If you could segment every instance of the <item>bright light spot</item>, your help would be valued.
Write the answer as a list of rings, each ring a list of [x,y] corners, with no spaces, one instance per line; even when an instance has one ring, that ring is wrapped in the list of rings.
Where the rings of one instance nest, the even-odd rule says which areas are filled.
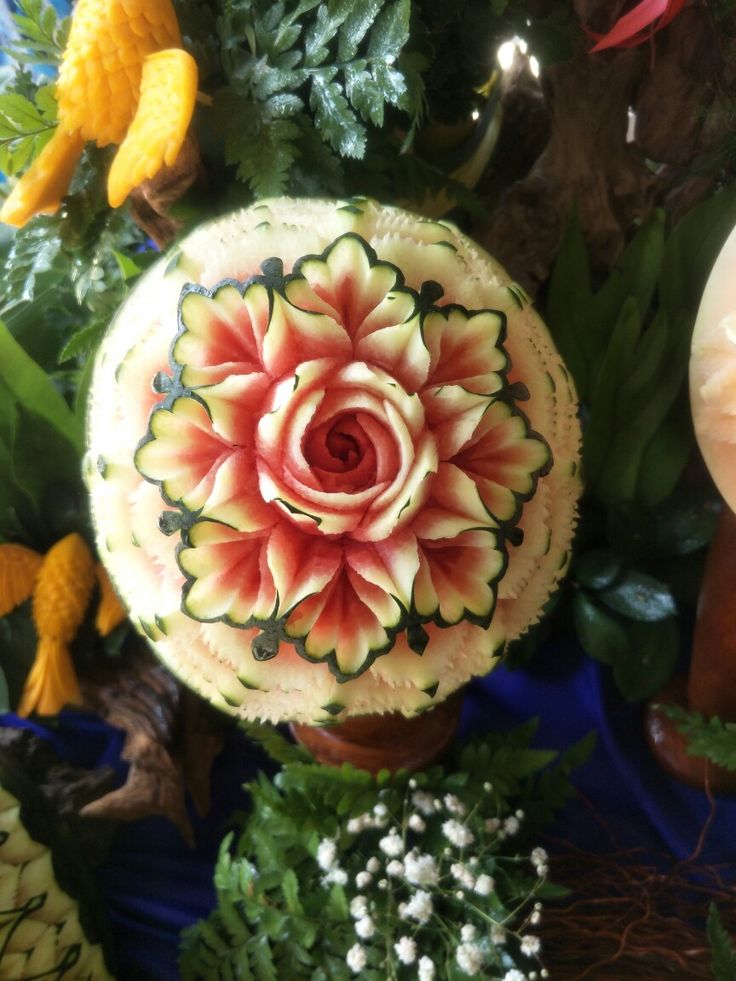
[[[535,56],[531,55],[529,59],[529,63],[530,69],[534,77],[539,77],[540,73],[540,66],[538,60]]]
[[[510,69],[517,51],[524,55],[528,53],[528,44],[523,38],[516,36],[511,39],[503,43],[497,50],[497,59],[500,66],[504,71]]]
[[[627,124],[626,142],[630,143],[634,142],[636,135],[636,130],[637,118],[635,112],[630,105],[627,110],[627,118],[628,126]]]
[[[480,115],[480,111],[477,109],[473,109],[471,115],[471,117],[473,121],[477,121],[479,119]]]
[[[497,57],[499,64],[504,71],[509,69],[512,65],[516,48],[514,40],[505,42],[498,48]]]

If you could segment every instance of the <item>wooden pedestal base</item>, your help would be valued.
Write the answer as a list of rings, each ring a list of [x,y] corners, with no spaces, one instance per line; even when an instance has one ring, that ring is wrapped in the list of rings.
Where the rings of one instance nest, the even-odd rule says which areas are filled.
[[[652,706],[670,702],[708,717],[717,716],[724,722],[736,722],[736,604],[733,599],[736,582],[736,516],[725,504],[718,521],[708,555],[699,602],[690,673],[687,679],[676,680],[654,699],[646,719],[647,736],[654,754],[665,769],[688,784],[702,788],[705,782],[706,760],[688,755],[686,740],[669,718]],[[708,784],[714,792],[736,792],[736,773],[708,765]]]
[[[293,736],[308,749],[320,763],[337,766],[346,762],[375,774],[383,769],[394,771],[404,768],[413,771],[422,769],[439,759],[453,741],[460,717],[461,696],[456,694],[434,708],[418,716],[408,719],[399,714],[355,716],[333,726],[315,727],[302,724],[291,724]]]
[[[679,678],[672,681],[648,707],[645,723],[647,740],[654,755],[662,767],[673,776],[698,789],[702,789],[707,785],[713,793],[736,793],[736,771],[726,770],[711,763],[703,757],[690,755],[687,750],[687,738],[678,730],[675,722],[656,706],[669,704],[688,709],[687,692],[687,679]]]

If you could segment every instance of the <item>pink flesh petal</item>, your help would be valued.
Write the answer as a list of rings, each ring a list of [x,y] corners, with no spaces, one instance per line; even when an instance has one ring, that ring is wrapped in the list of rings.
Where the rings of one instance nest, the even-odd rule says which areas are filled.
[[[271,527],[279,519],[274,509],[264,502],[260,494],[254,456],[252,450],[236,450],[222,464],[217,471],[212,487],[202,511],[202,517],[221,522],[243,532],[255,532]]]
[[[342,326],[331,318],[321,314],[305,312],[289,304],[277,294],[273,294],[271,317],[263,340],[262,355],[264,368],[276,379],[292,371],[302,362],[333,356],[349,357],[352,349],[350,339]]]
[[[425,340],[432,354],[432,365],[429,372],[429,384],[433,387],[441,385],[459,385],[470,391],[488,395],[496,393],[501,387],[500,372],[506,368],[509,359],[497,346],[503,319],[497,314],[486,310],[468,317],[463,311],[451,310],[447,313],[434,313],[425,318],[424,325]]]
[[[416,538],[412,531],[400,530],[385,541],[368,543],[348,542],[345,546],[345,558],[348,565],[364,579],[386,592],[396,597],[408,608],[411,598],[411,590],[419,565],[419,559]]]
[[[290,524],[282,522],[273,529],[270,536],[267,551],[268,564],[279,597],[279,615],[283,616],[304,599],[325,589],[336,575],[342,562],[342,547],[339,542],[300,534]]]

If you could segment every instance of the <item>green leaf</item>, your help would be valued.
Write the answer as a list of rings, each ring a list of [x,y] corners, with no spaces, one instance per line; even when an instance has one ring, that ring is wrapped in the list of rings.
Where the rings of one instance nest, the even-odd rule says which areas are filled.
[[[303,908],[299,900],[299,892],[298,881],[293,869],[287,869],[284,873],[282,881],[282,889],[287,909],[292,914],[296,914],[303,915]]]
[[[22,405],[45,419],[57,431],[71,443],[78,453],[83,452],[84,440],[80,423],[46,374],[23,350],[11,336],[4,324],[0,320],[0,378]]]
[[[574,559],[573,572],[576,580],[588,589],[599,590],[611,585],[621,570],[621,560],[611,549],[601,548],[587,551],[580,554]]]
[[[627,375],[641,330],[641,319],[636,301],[630,298],[625,301],[607,347],[592,395],[590,418],[584,433],[583,462],[586,481],[591,490],[606,493],[606,486],[599,487],[602,472],[609,456],[611,439],[616,429],[616,402],[619,386]]]
[[[693,490],[683,489],[672,496],[660,506],[656,513],[656,524],[657,542],[661,553],[666,556],[690,555],[694,552],[704,548],[710,543],[721,507],[720,501],[714,495],[706,499],[703,494]]]
[[[60,19],[53,5],[42,0],[19,0],[18,7],[19,13],[12,15],[20,37],[11,44],[9,51],[16,60],[22,63],[46,65],[52,67],[59,63],[66,43],[70,22],[69,18]]]
[[[672,675],[680,653],[680,633],[677,618],[672,617],[656,622],[632,622],[629,626],[629,644],[625,657],[618,659],[613,665],[614,679],[623,696],[631,701],[647,698],[659,691]]]
[[[676,486],[689,459],[695,442],[690,418],[688,401],[683,398],[676,401],[663,422],[642,451],[634,498],[646,505],[652,506],[658,504],[671,494]]]
[[[666,619],[676,613],[676,604],[668,587],[650,575],[636,570],[631,570],[617,583],[599,592],[600,598],[609,608],[622,615],[641,622],[653,622]]]
[[[687,213],[672,231],[666,243],[658,285],[660,302],[670,317],[680,316],[684,310],[693,317],[697,311],[707,279],[717,256],[736,222],[736,183],[720,192],[712,195]]]
[[[14,175],[28,167],[53,135],[56,125],[55,116],[44,115],[33,102],[21,95],[9,93],[0,95],[0,170],[9,175]]]
[[[339,32],[337,57],[340,62],[348,62],[355,58],[361,44],[375,20],[378,13],[384,5],[385,0],[363,0],[359,3],[353,3],[352,9],[342,25]]]
[[[642,319],[646,318],[657,284],[657,277],[661,267],[664,245],[664,227],[665,217],[663,209],[657,209],[643,224],[614,265],[605,283],[593,299],[589,314],[592,328],[604,344],[616,322],[619,311],[626,300],[632,297],[636,302],[638,311]]]
[[[732,981],[736,976],[736,952],[726,931],[717,908],[714,903],[710,903],[707,921],[707,933],[712,955],[711,964],[715,981]]]
[[[554,340],[574,379],[581,398],[586,398],[590,389],[590,368],[594,352],[591,346],[589,335],[589,318],[592,299],[589,258],[580,226],[577,207],[570,216],[551,275],[546,302],[546,319]]]
[[[625,628],[582,592],[577,592],[573,604],[574,621],[577,635],[586,653],[602,663],[611,665],[626,657],[629,647],[629,640]]]
[[[371,31],[367,54],[370,59],[395,59],[409,37],[411,6],[410,0],[395,0],[386,6],[377,19],[375,25]]]
[[[688,741],[688,753],[694,756],[705,757],[718,766],[736,771],[736,723],[724,722],[715,716],[707,719],[700,713],[688,711],[674,704],[666,704],[658,707],[676,722],[678,730],[686,736]]]
[[[310,106],[314,114],[316,125],[323,139],[330,144],[335,151],[346,157],[360,158],[364,155],[366,144],[366,129],[356,118],[338,84],[331,80],[331,73],[318,72],[313,76],[310,94]]]

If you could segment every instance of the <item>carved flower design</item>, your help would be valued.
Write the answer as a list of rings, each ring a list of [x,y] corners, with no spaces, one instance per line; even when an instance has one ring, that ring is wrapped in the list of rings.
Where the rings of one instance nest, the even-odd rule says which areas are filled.
[[[505,540],[552,458],[547,443],[532,431],[513,400],[524,392],[507,383],[509,360],[503,346],[506,318],[492,310],[468,311],[456,305],[441,306],[441,290],[430,282],[418,291],[406,287],[401,273],[355,234],[345,234],[319,255],[301,258],[287,277],[275,259],[245,283],[227,281],[211,291],[191,285],[183,290],[165,402],[152,413],[149,432],[134,458],[141,475],[159,484],[164,499],[180,511],[183,543],[177,559],[185,578],[182,609],[195,620],[262,630],[251,643],[256,658],[270,659],[286,641],[309,660],[326,660],[340,680],[360,674],[406,630],[410,646],[420,654],[427,642],[426,622],[445,627],[466,620],[487,628],[493,615],[497,586],[506,566]]]
[[[507,642],[533,622],[567,564],[579,485],[576,404],[568,376],[528,300],[491,260],[452,227],[362,200],[348,203],[282,200],[264,203],[202,227],[148,273],[131,293],[101,348],[90,393],[88,479],[100,553],[136,625],[174,672],[217,705],[246,717],[321,722],[355,713],[423,710],[473,676],[490,669]]]

